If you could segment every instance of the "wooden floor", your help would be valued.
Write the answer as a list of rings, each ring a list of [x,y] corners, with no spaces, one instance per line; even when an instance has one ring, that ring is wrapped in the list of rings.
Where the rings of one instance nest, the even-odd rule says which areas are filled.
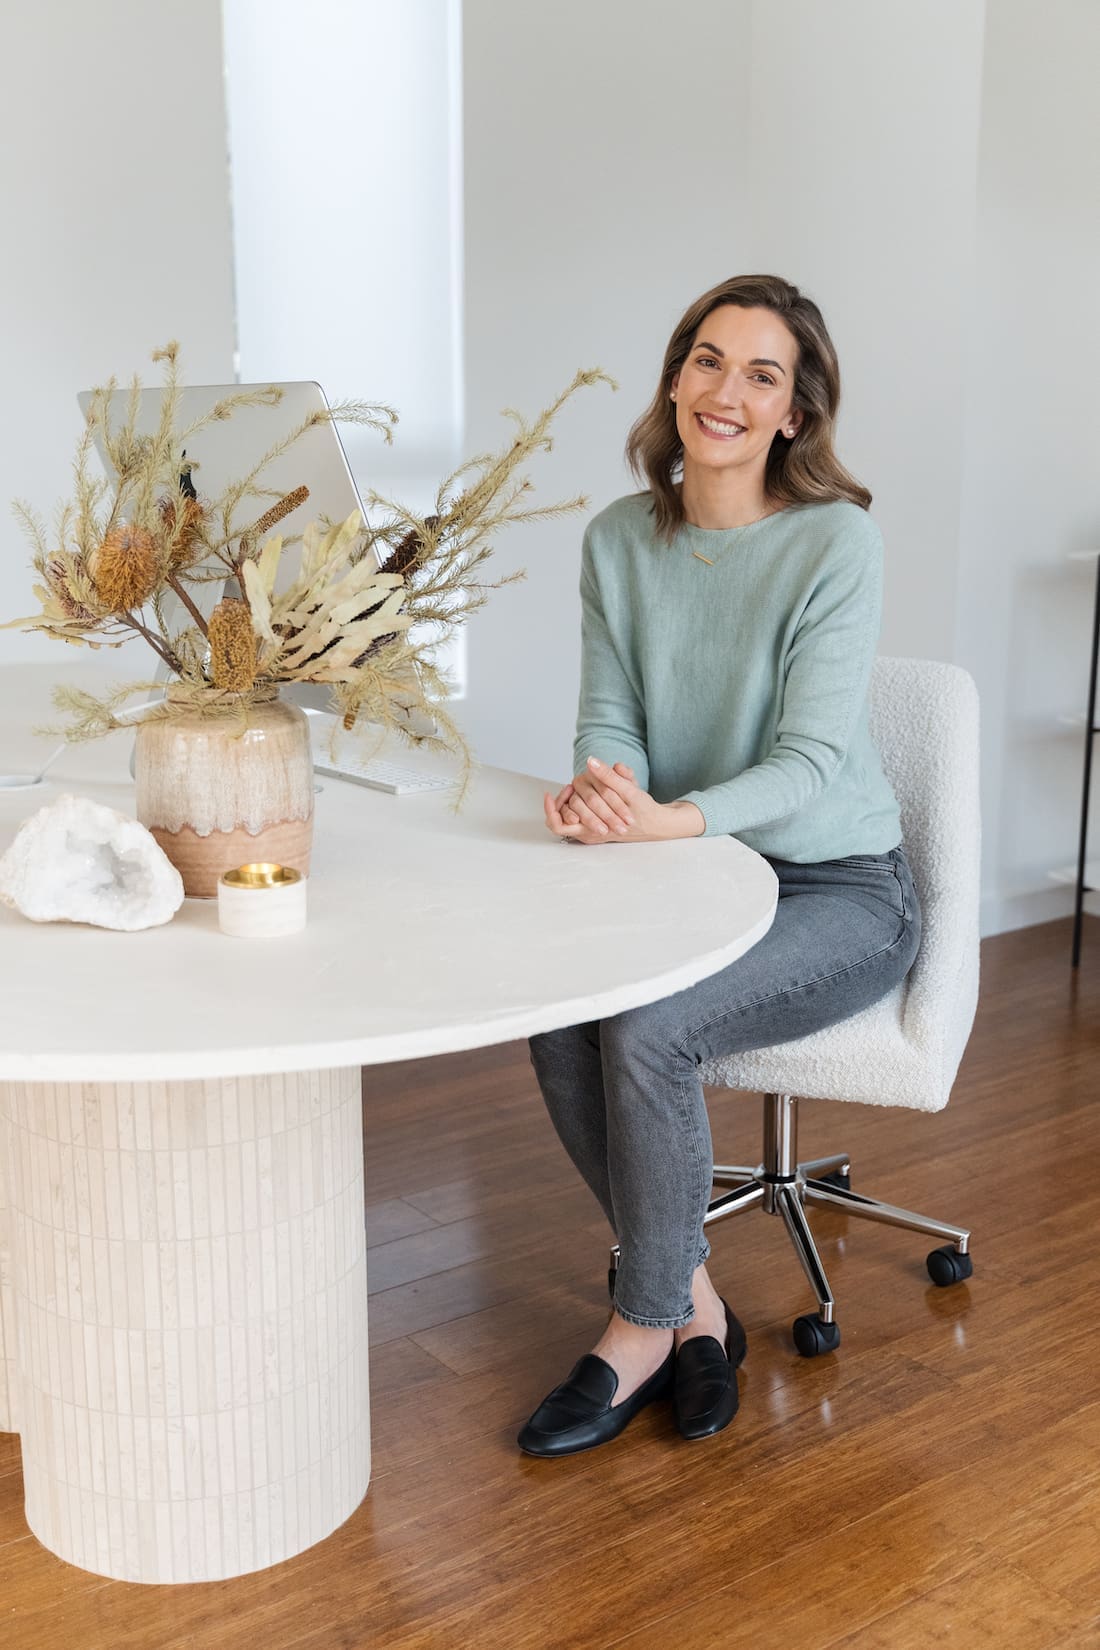
[[[750,1340],[738,1419],[717,1439],[690,1445],[677,1438],[665,1405],[646,1411],[613,1446],[554,1464],[521,1457],[513,1438],[525,1415],[599,1333],[605,1314],[606,1230],[549,1129],[521,1044],[366,1073],[374,1458],[372,1488],[358,1513],[329,1540],[289,1563],[241,1580],[208,1586],[144,1588],[105,1581],[56,1560],[29,1535],[22,1516],[18,1439],[0,1437],[0,1642],[6,1650],[492,1650],[689,1650],[791,1643],[803,1650],[1078,1649],[1100,1645],[1100,1395],[1096,1237],[1100,1222],[1100,924],[1092,924],[1079,980],[1071,976],[1065,923],[988,941],[980,1017],[950,1108],[937,1118],[825,1102],[803,1105],[802,1155],[849,1150],[857,1188],[973,1226],[975,1278],[942,1292],[924,1274],[925,1239],[821,1212],[812,1216],[837,1297],[844,1342],[836,1355],[805,1362],[791,1348],[790,1321],[812,1304],[780,1223],[756,1212],[718,1229],[711,1272],[746,1323]],[[716,1097],[712,1113],[717,1154],[729,1161],[758,1156],[759,1106],[753,1098]]]

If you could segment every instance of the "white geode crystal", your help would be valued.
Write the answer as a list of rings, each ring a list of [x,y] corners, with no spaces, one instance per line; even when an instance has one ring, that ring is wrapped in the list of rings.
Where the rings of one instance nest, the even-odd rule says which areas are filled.
[[[148,830],[131,817],[85,798],[64,794],[26,820],[0,862],[0,899],[35,922],[71,921],[129,932],[167,923],[183,903],[184,891],[181,877]]]

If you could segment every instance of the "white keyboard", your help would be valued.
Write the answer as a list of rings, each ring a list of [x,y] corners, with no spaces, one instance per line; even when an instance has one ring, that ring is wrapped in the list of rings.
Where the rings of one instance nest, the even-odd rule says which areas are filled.
[[[394,795],[435,792],[452,789],[456,782],[450,777],[426,774],[384,759],[357,760],[353,755],[336,766],[328,759],[314,762],[314,771],[318,774],[346,780]]]
[[[360,784],[392,795],[419,794],[453,789],[457,782],[453,776],[427,773],[383,757],[368,758],[357,754],[349,738],[340,741],[348,749],[340,749],[335,759],[331,752],[331,742],[337,719],[330,713],[305,707],[310,720],[315,773]]]

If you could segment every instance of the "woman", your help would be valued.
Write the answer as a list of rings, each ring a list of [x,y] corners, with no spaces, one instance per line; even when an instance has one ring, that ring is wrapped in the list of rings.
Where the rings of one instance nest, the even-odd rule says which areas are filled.
[[[608,1216],[621,1249],[612,1317],[597,1345],[545,1399],[518,1436],[525,1452],[549,1457],[591,1448],[616,1436],[644,1405],[671,1392],[680,1432],[693,1439],[721,1431],[736,1413],[745,1331],[708,1279],[703,1219],[711,1191],[711,1142],[698,1065],[706,1059],[805,1035],[860,1011],[894,988],[910,968],[919,944],[919,909],[900,840],[899,810],[868,733],[868,684],[879,632],[882,550],[867,491],[840,466],[832,447],[840,381],[835,351],[816,304],[777,276],[726,280],[691,305],[672,335],[653,402],[629,435],[627,457],[649,491],[618,500],[590,523],[582,553],[582,676],[573,781],[544,802],[547,827],[560,838],[586,847],[727,833],[767,856],[780,881],[777,914],[770,933],[736,963],[685,991],[640,1009],[530,1039],[533,1065],[555,1129]]]

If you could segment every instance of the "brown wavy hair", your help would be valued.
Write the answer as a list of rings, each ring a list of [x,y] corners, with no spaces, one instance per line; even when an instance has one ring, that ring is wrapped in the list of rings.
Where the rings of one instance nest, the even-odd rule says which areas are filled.
[[[712,288],[688,307],[673,333],[666,350],[658,387],[648,408],[633,425],[626,444],[626,458],[636,477],[649,485],[658,533],[669,542],[684,519],[683,505],[675,483],[682,468],[683,449],[676,427],[675,407],[670,398],[672,381],[688,356],[693,341],[708,315],[726,305],[767,309],[780,318],[795,338],[797,350],[792,407],[803,414],[799,430],[789,439],[777,431],[766,461],[765,491],[769,500],[782,506],[848,500],[867,510],[872,496],[839,462],[834,449],[834,428],[841,390],[837,355],[818,306],[791,283],[775,275],[735,276]]]

